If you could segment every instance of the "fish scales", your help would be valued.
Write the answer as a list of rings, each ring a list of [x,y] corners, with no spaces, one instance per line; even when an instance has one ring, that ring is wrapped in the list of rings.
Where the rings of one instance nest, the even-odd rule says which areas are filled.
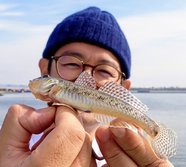
[[[47,77],[40,77],[30,81],[29,83],[29,87],[31,91],[35,96],[41,100],[49,102],[55,102],[64,103],[72,106],[73,107],[83,111],[90,111],[90,112],[105,116],[109,116],[117,118],[121,118],[120,120],[133,124],[142,128],[151,138],[151,145],[154,150],[160,158],[167,158],[175,155],[176,151],[176,135],[174,131],[158,123],[158,124],[150,118],[143,112],[140,111],[140,107],[136,109],[136,104],[140,104],[138,99],[133,97],[134,103],[128,103],[118,98],[114,97],[110,94],[98,90],[85,87],[81,85],[78,85],[68,81],[62,80],[58,80],[49,76]],[[79,81],[77,82],[81,83],[81,81],[78,77]],[[128,96],[132,96],[129,92]],[[107,89],[103,87],[102,90]]]
[[[62,81],[61,82],[53,87],[50,92],[50,96],[54,99],[58,99],[58,102],[63,102],[67,103],[67,104],[79,109],[82,110],[90,111],[94,113],[104,114],[110,116],[123,118],[124,121],[135,124],[136,126],[140,126],[143,129],[152,137],[154,137],[157,133],[159,127],[158,126],[153,120],[148,117],[143,113],[137,110],[131,106],[118,99],[112,97],[112,96],[102,92],[100,93],[99,91],[92,89],[88,89],[83,87],[79,85],[76,85],[70,82]]]

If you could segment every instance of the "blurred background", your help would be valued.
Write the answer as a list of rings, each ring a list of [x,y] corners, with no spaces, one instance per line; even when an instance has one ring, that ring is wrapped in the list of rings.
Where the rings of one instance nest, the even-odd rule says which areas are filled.
[[[0,84],[20,84],[27,85],[29,80],[39,76],[38,62],[41,57],[47,40],[54,27],[65,17],[72,13],[90,6],[97,6],[112,13],[117,19],[128,40],[132,54],[132,73],[131,78],[133,87],[184,87],[186,83],[186,68],[185,64],[186,60],[186,4],[186,0],[163,0],[165,1],[157,0],[127,0],[123,1],[117,0],[67,0],[39,0],[41,1],[34,0],[30,1],[20,0],[0,0]]]

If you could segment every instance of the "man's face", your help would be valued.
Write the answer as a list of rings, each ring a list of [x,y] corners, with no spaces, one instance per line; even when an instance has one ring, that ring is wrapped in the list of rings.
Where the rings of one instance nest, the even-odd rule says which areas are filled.
[[[119,71],[121,70],[120,65],[117,59],[112,53],[107,50],[93,45],[82,43],[72,43],[62,47],[57,51],[55,55],[50,55],[55,57],[59,57],[65,53],[76,53],[75,57],[76,56],[80,59],[86,64],[91,65],[86,67],[84,70],[90,74],[92,74],[92,70],[93,70],[92,66],[96,66],[100,64],[105,64],[113,67]],[[94,130],[91,129],[94,129],[96,125],[97,127],[97,122],[95,122],[95,118],[91,114],[83,112],[80,112],[79,116],[83,121],[84,126],[86,131],[90,133],[90,134],[94,134]],[[49,74],[48,73],[48,68],[49,60],[42,58],[39,63],[39,66],[41,71],[41,75]],[[57,78],[61,78],[58,71],[57,70],[56,65],[56,61],[52,59],[50,74],[53,77]],[[116,82],[123,85],[126,89],[130,89],[130,80],[125,80],[121,82],[122,78],[119,78]],[[72,62],[69,67],[73,69],[76,68]],[[72,75],[72,73],[68,73],[65,77],[69,77],[68,75]],[[108,75],[107,73],[106,75],[104,70],[103,75],[104,76],[108,76]],[[101,86],[102,85],[97,85],[97,87]]]
[[[103,48],[93,45],[85,43],[75,42],[66,45],[60,48],[55,54],[50,56],[59,57],[68,53],[68,56],[73,56],[77,58],[87,65],[86,66],[83,70],[87,72],[91,75],[92,75],[92,70],[97,66],[101,64],[105,65],[105,66],[98,66],[99,71],[95,70],[97,72],[95,76],[95,77],[98,76],[96,79],[99,78],[99,73],[101,71],[101,72],[100,76],[102,76],[106,78],[110,78],[110,72],[112,73],[114,77],[117,77],[116,73],[117,74],[119,74],[118,77],[112,81],[119,83],[121,83],[121,74],[116,71],[122,71],[121,70],[120,65],[116,57],[109,51]],[[51,68],[50,73],[51,76],[58,78],[67,77],[63,79],[65,79],[72,78],[75,72],[76,73],[74,64],[70,64],[69,68],[73,69],[71,73],[71,71],[66,73],[60,75],[60,73],[58,69],[62,67],[59,64],[57,69],[57,64],[55,60],[53,60],[51,64]],[[41,59],[40,64],[41,73],[43,74],[47,74],[46,66],[48,65],[48,60],[44,59],[46,60]],[[124,81],[126,89],[130,87],[129,79]],[[108,67],[111,67],[111,70],[108,68],[108,71],[107,68]],[[42,61],[46,61],[43,64]],[[106,72],[104,71],[109,72],[109,73],[104,73]],[[101,70],[99,69],[99,67],[101,67]],[[98,85],[97,85],[98,87],[102,85]],[[117,72],[113,73],[113,71]],[[104,83],[100,82],[100,84]],[[65,58],[64,61],[66,61]]]

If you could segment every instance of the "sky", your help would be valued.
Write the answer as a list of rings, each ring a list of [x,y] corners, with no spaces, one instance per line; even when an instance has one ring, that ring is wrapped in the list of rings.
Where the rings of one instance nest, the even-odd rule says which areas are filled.
[[[38,62],[41,57],[48,38],[55,26],[67,16],[75,12],[91,6],[97,6],[112,13],[118,21],[128,41],[131,50],[132,58],[132,69],[130,79],[132,83],[132,87],[186,87],[186,0],[122,0],[52,0],[34,0],[30,1],[20,0],[0,0],[0,85],[5,84],[12,84],[27,85],[30,80],[40,76],[40,72],[38,66]]]

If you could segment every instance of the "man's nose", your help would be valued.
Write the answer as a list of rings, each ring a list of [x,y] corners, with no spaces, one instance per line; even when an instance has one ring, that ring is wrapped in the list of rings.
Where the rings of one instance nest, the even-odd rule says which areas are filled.
[[[92,75],[92,69],[93,71],[92,67],[88,66],[87,65],[84,69],[84,71],[85,71],[90,75]]]

